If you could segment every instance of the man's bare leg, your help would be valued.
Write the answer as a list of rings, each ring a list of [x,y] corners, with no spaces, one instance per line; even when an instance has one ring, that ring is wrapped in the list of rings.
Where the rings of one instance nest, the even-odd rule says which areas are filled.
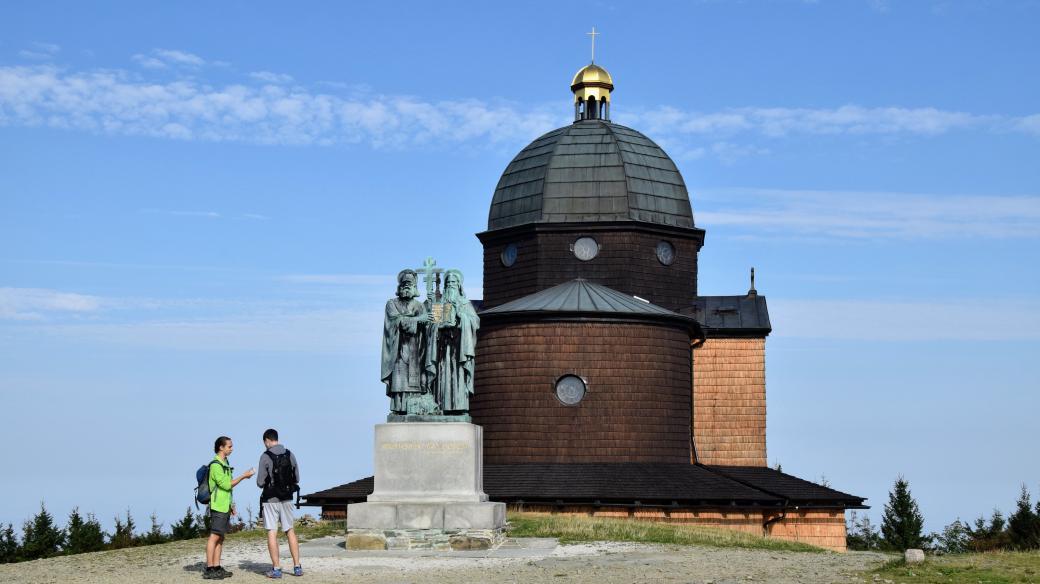
[[[273,567],[276,568],[280,568],[280,559],[279,548],[277,538],[278,529],[273,529],[267,531],[267,539],[268,547]]]
[[[220,535],[211,533],[207,541],[206,550],[206,567],[214,567],[218,564],[216,558],[219,557],[216,551]]]
[[[290,553],[293,560],[293,566],[300,566],[299,543],[294,529],[289,529],[286,533],[288,541]]]

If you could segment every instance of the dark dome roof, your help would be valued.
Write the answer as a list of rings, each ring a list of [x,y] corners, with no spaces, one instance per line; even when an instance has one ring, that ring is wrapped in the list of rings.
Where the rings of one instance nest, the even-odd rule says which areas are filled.
[[[509,164],[496,187],[489,214],[488,229],[493,230],[533,223],[636,221],[687,228],[694,227],[692,209],[685,184],[675,164],[661,148],[640,132],[599,119],[580,121],[541,136],[521,151]]]

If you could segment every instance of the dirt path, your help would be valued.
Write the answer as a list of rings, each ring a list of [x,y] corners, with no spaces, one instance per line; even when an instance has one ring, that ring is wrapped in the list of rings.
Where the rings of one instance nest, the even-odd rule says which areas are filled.
[[[284,577],[291,581],[312,584],[336,582],[461,584],[492,582],[518,583],[545,582],[562,583],[581,582],[614,584],[645,582],[708,583],[721,584],[763,582],[820,584],[870,581],[860,574],[885,562],[885,556],[870,553],[826,554],[614,543],[555,546],[551,540],[532,540],[497,553],[475,553],[469,556],[423,555],[408,553],[367,552],[360,555],[343,551],[338,537],[307,542],[302,550],[305,578]],[[202,581],[202,541],[184,542],[0,566],[0,582],[73,584],[88,583],[182,583]],[[269,567],[264,541],[230,541],[224,551],[224,565],[235,573],[232,582],[267,582],[261,573]]]

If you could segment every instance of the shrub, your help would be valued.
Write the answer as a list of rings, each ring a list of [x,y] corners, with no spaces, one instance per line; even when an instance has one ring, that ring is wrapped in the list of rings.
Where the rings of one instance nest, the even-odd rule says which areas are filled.
[[[114,531],[110,538],[109,545],[109,549],[120,549],[132,547],[139,544],[138,538],[135,534],[136,525],[128,508],[126,518],[125,524],[118,515],[114,518],[115,526]]]
[[[854,510],[847,525],[847,536],[846,540],[848,549],[855,551],[861,551],[876,550],[880,548],[881,544],[881,538],[876,528],[872,523],[869,516],[865,514],[860,519]]]
[[[911,495],[908,482],[901,476],[899,476],[885,506],[881,530],[885,545],[890,549],[902,551],[908,549],[925,547],[929,541],[922,535],[923,519],[916,502]]]
[[[162,531],[162,524],[158,522],[157,515],[153,512],[150,517],[151,523],[151,528],[140,541],[145,545],[149,545],[160,544],[169,541],[170,537]]]
[[[933,537],[936,543],[936,549],[948,553],[964,553],[970,550],[970,546],[972,535],[971,529],[957,518],[954,522],[946,526],[940,534],[934,534]]]
[[[184,517],[178,522],[173,524],[171,528],[171,537],[175,540],[184,540],[193,539],[199,537],[200,533],[196,523],[196,519],[189,506]]]

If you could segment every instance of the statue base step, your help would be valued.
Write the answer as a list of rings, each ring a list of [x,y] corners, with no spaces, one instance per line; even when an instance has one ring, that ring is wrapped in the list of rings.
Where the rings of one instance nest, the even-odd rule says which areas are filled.
[[[351,529],[346,538],[346,549],[351,551],[372,550],[426,550],[449,551],[488,550],[497,548],[505,539],[504,529],[446,529],[442,530],[428,529],[409,530],[401,529],[395,530]]]
[[[450,423],[469,423],[473,421],[469,414],[395,414],[390,413],[387,417],[387,423],[410,423],[414,422],[427,423],[431,422]]]

